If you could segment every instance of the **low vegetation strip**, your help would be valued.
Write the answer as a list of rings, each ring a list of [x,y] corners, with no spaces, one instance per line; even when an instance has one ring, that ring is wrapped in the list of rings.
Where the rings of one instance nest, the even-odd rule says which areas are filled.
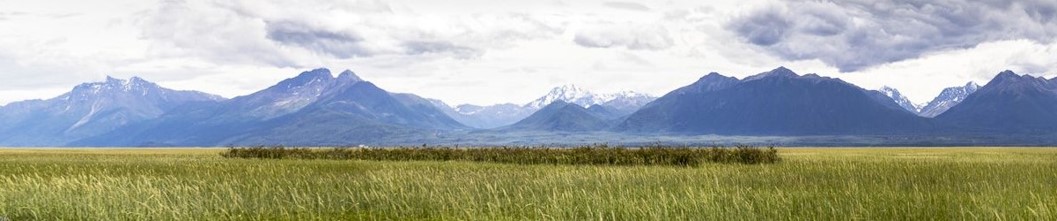
[[[777,151],[774,147],[763,148],[748,146],[724,147],[678,147],[656,146],[633,148],[603,146],[584,146],[571,148],[513,147],[467,148],[427,147],[370,148],[339,148],[321,149],[317,148],[253,147],[230,148],[220,155],[229,158],[301,159],[367,160],[382,161],[464,161],[521,164],[586,165],[643,165],[696,166],[706,163],[727,163],[756,164],[775,163],[780,161]]]

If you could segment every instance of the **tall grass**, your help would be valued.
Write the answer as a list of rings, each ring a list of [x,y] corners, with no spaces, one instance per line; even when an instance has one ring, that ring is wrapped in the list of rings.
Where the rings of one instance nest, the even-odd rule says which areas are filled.
[[[0,216],[15,220],[1057,220],[1057,148],[801,149],[781,149],[781,164],[703,164],[697,167],[654,166],[528,165],[448,161],[273,160],[219,157],[226,149],[122,149],[118,150],[0,149]]]
[[[514,147],[464,148],[428,147],[414,148],[410,147],[390,148],[339,148],[325,149],[270,147],[229,148],[222,156],[232,158],[303,159],[320,159],[394,161],[464,161],[521,164],[582,165],[621,165],[625,166],[640,165],[697,166],[705,163],[731,163],[752,164],[775,163],[781,161],[777,151],[774,147],[762,148],[747,146],[740,146],[729,148],[716,147],[706,148],[654,146],[635,148],[611,147],[604,145],[572,147],[570,148]]]

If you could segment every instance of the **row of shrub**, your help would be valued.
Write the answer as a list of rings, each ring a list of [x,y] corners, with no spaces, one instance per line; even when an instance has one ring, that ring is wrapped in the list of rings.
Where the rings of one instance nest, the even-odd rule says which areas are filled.
[[[523,164],[586,165],[658,165],[681,166],[697,166],[704,163],[732,163],[751,164],[774,163],[781,161],[774,147],[763,148],[750,146],[720,147],[672,147],[668,146],[628,147],[611,147],[604,145],[595,145],[566,148],[524,147],[495,147],[479,148],[433,147],[355,148],[291,148],[279,146],[273,147],[260,146],[256,147],[232,147],[220,155],[230,158],[300,159],[366,160],[387,161],[466,161]]]

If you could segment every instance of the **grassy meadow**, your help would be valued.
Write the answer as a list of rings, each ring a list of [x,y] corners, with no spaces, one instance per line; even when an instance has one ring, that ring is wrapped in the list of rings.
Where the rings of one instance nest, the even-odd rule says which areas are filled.
[[[871,220],[1000,219],[1027,220],[1057,220],[1057,148],[779,148],[780,162],[772,164],[707,163],[696,166],[537,165],[452,161],[390,161],[227,158],[220,156],[228,149],[0,149],[0,220],[255,220],[266,219],[293,220],[832,220],[867,219]]]

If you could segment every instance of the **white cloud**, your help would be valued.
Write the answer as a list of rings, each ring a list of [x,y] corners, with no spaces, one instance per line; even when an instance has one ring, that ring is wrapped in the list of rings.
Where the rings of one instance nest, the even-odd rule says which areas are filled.
[[[899,56],[901,61],[865,60],[871,64],[852,72],[840,73],[841,65],[832,55],[863,55],[867,52],[848,50],[855,29],[888,28],[882,16],[858,14],[864,12],[825,7],[825,2],[795,4],[819,4],[819,9],[770,8],[774,0],[633,2],[600,0],[582,1],[524,1],[458,0],[443,3],[419,0],[296,1],[124,0],[110,4],[76,1],[62,3],[15,0],[0,12],[0,29],[19,32],[0,32],[0,103],[54,96],[82,82],[102,80],[106,75],[125,78],[137,75],[171,88],[199,90],[231,97],[251,93],[310,68],[348,69],[390,91],[414,93],[454,103],[526,103],[558,85],[573,83],[601,92],[636,90],[660,95],[691,82],[711,71],[741,77],[784,66],[801,73],[816,73],[838,77],[868,88],[895,86],[916,101],[931,99],[940,89],[973,80],[983,83],[1000,70],[1054,74],[1056,47],[1030,36],[1048,36],[1049,26],[1017,26],[968,46],[958,44],[974,40],[925,39],[941,45],[889,53],[914,52],[916,56]],[[760,12],[775,12],[776,19],[786,19],[803,38],[783,37],[769,47],[745,40],[747,36],[764,40],[769,33],[755,28],[747,31],[730,30],[732,22],[768,27],[768,20],[746,23]],[[1000,21],[997,25],[1046,19],[1054,13],[1041,7]],[[775,45],[804,51],[803,57],[773,52]],[[1032,40],[1007,40],[1001,35],[1022,36]],[[868,49],[883,51],[885,44],[877,43]],[[931,17],[910,17],[928,22]]]
[[[665,27],[657,25],[641,24],[611,24],[609,25],[599,25],[592,27],[581,29],[576,35],[574,41],[579,45],[592,48],[604,48],[621,47],[634,50],[661,50],[669,48],[673,46],[674,42],[668,31]]]
[[[605,6],[620,9],[640,11],[649,11],[652,9],[651,8],[642,4],[634,2],[616,1],[609,1],[602,4]]]

